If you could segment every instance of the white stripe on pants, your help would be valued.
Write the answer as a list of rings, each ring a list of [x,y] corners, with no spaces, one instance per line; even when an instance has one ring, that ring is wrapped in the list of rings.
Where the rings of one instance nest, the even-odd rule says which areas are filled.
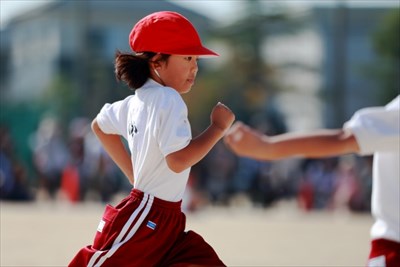
[[[97,251],[91,258],[87,266],[88,267],[99,267],[121,247],[121,246],[132,238],[148,214],[152,206],[154,197],[145,193],[144,194],[143,198],[138,208],[133,212],[128,220],[115,240],[112,246],[108,251]],[[129,232],[125,239],[123,239],[133,222],[137,217],[144,207],[143,212],[132,228]],[[96,264],[95,263],[100,256],[100,258]],[[105,252],[107,252],[103,255],[101,255]],[[144,208],[145,204],[147,206]]]

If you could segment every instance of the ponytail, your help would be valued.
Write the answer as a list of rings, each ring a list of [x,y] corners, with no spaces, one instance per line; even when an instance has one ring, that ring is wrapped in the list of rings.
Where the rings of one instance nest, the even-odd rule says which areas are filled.
[[[118,81],[123,81],[132,89],[137,89],[143,86],[144,84],[150,76],[150,68],[149,61],[157,54],[152,52],[145,52],[137,55],[120,53],[122,52],[117,51],[115,57],[115,76]],[[161,60],[166,60],[169,55],[162,54]]]
[[[123,81],[132,89],[136,89],[142,87],[147,80],[150,75],[150,72],[148,60],[149,58],[147,54],[136,55],[130,54],[124,54],[117,50],[115,57],[115,73],[117,81]]]

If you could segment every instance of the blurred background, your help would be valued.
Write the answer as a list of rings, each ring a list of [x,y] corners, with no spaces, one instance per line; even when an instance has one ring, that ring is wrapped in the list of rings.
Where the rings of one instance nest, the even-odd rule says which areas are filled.
[[[194,137],[209,124],[209,115],[216,102],[221,101],[231,108],[238,119],[270,135],[293,131],[307,131],[318,128],[340,128],[357,109],[368,106],[384,105],[399,93],[400,44],[399,40],[400,20],[398,1],[174,1],[106,1],[86,0],[22,1],[1,0],[0,160],[0,177],[1,199],[9,201],[64,201],[74,203],[89,201],[110,202],[116,195],[129,193],[130,185],[102,149],[90,130],[90,123],[105,103],[124,98],[133,92],[125,86],[115,81],[113,63],[115,50],[129,51],[128,36],[132,27],[139,19],[152,12],[163,10],[177,11],[190,19],[198,30],[205,45],[220,53],[220,58],[201,60],[199,73],[194,89],[183,97],[187,103]],[[318,160],[299,158],[270,162],[263,162],[233,156],[220,141],[205,159],[193,167],[185,201],[185,210],[195,211],[209,205],[219,206],[248,205],[267,208],[281,200],[294,200],[302,211],[343,209],[358,212],[369,212],[371,187],[371,158],[352,155]]]

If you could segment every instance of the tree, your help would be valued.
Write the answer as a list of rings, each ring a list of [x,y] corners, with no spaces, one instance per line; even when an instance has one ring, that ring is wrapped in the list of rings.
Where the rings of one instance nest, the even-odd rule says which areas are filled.
[[[380,85],[379,96],[382,103],[386,103],[399,94],[400,90],[400,37],[398,33],[400,32],[400,8],[395,9],[390,11],[384,19],[381,25],[372,38],[373,45],[376,52],[380,57],[377,64],[375,65],[380,67],[373,67],[373,77],[378,83]]]

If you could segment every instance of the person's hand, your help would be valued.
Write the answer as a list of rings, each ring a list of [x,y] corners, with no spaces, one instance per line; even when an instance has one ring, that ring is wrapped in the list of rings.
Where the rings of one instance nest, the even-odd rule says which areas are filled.
[[[231,127],[225,136],[224,139],[225,144],[236,154],[240,156],[254,157],[257,152],[261,149],[263,135],[255,130],[252,129],[246,125],[239,121]]]
[[[219,102],[214,106],[214,107],[211,113],[210,120],[211,118],[211,125],[212,125],[220,129],[225,132],[231,126],[235,119],[235,115],[234,114],[228,107],[223,104]]]

